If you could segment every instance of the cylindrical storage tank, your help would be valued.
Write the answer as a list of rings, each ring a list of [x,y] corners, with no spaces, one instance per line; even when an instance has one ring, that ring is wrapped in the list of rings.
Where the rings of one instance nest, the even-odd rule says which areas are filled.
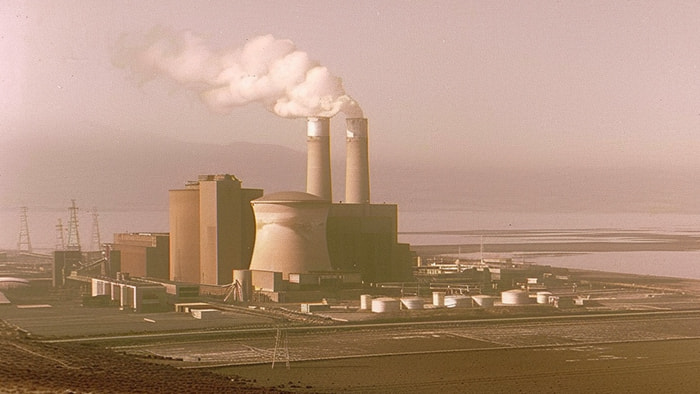
[[[471,297],[474,302],[478,305],[484,308],[494,307],[494,297],[493,297],[486,295],[475,295]]]
[[[307,119],[307,193],[315,195],[327,201],[332,201],[331,167],[330,154],[330,125],[329,118],[325,117],[311,117]]]
[[[283,279],[288,280],[290,273],[309,273],[313,271],[332,271],[327,247],[326,232],[326,223],[330,203],[317,196],[301,192],[280,192],[264,196],[251,202],[254,212],[256,223],[256,237],[250,267],[251,271],[266,271],[281,272]]]
[[[379,297],[381,298],[376,298],[371,301],[372,306],[371,311],[375,313],[379,313],[398,312],[400,311],[400,303],[398,299],[391,298],[387,297]]]
[[[549,302],[549,297],[552,296],[552,293],[547,291],[541,291],[536,293],[537,304],[548,304]]]
[[[241,300],[238,301],[247,302],[252,301],[252,296],[253,292],[252,287],[252,272],[249,270],[233,270],[234,285],[237,281],[237,285],[240,286],[241,296]]]
[[[436,306],[441,307],[445,306],[445,299],[446,293],[444,292],[437,292],[437,291],[432,293],[433,301],[433,305]]]
[[[501,303],[508,305],[521,305],[529,303],[529,295],[527,291],[514,289],[515,290],[511,290],[505,291],[501,293]]]
[[[471,306],[471,297],[464,295],[446,295],[444,301],[444,305],[448,308],[463,308]]]
[[[346,118],[347,127],[346,138],[346,203],[370,203],[370,191],[368,141],[368,122],[366,118]]]
[[[367,310],[371,309],[372,303],[372,296],[367,294],[365,294],[360,296],[360,309],[363,310]]]
[[[424,302],[422,298],[418,297],[404,297],[402,298],[401,299],[401,303],[404,307],[405,309],[412,310],[423,309],[424,305]]]
[[[187,183],[186,189],[169,191],[169,220],[170,242],[170,280],[181,282],[200,283],[200,207],[199,188],[197,182]]]

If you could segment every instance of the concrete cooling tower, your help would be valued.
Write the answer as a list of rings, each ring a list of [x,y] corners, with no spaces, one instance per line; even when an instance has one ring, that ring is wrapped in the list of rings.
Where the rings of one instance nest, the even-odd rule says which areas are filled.
[[[308,273],[314,271],[332,271],[327,245],[326,232],[326,224],[330,203],[322,198],[308,193],[298,192],[280,192],[264,196],[251,202],[254,212],[256,223],[256,237],[250,266],[250,270],[282,272],[283,279],[288,279],[290,273]]]

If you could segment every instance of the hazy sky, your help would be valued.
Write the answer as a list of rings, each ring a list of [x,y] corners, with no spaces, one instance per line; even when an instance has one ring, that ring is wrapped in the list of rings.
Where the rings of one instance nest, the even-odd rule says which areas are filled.
[[[55,133],[64,133],[71,123],[82,120],[122,129],[124,138],[136,138],[141,130],[170,135],[182,140],[225,144],[235,141],[274,143],[304,150],[304,121],[279,118],[254,103],[223,115],[212,113],[193,93],[164,78],[141,84],[127,71],[112,65],[113,54],[120,37],[144,35],[158,27],[177,31],[189,30],[204,38],[212,49],[238,48],[262,33],[289,40],[342,79],[346,92],[360,103],[370,123],[372,157],[376,160],[400,160],[411,163],[451,167],[474,165],[523,166],[588,166],[700,168],[700,139],[696,136],[700,123],[700,2],[463,1],[382,1],[348,2],[308,1],[4,1],[0,2],[0,147],[4,137],[37,138],[25,126],[40,123],[56,125]],[[337,138],[342,138],[343,118],[340,114],[334,122]]]

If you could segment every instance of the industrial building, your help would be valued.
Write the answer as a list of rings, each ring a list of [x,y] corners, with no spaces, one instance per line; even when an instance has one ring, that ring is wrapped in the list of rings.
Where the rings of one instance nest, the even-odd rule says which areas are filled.
[[[170,190],[170,280],[212,285],[232,284],[234,271],[254,271],[279,272],[284,283],[301,275],[325,273],[343,273],[339,277],[355,284],[358,272],[363,282],[410,280],[412,275],[409,245],[397,243],[397,206],[390,204],[371,204],[368,155],[368,124],[365,118],[347,118],[346,196],[343,203],[332,203],[330,147],[330,119],[322,117],[313,117],[307,119],[307,192],[291,191],[264,195],[261,189],[243,189],[239,180],[231,175],[200,175],[197,182],[188,182],[184,190]],[[280,290],[283,286],[270,286],[261,283],[255,287]],[[259,273],[251,278],[268,278],[266,274]]]
[[[247,269],[249,265],[255,236],[254,219],[250,201],[262,196],[262,189],[246,189],[241,187],[241,181],[230,175],[200,175],[198,181],[187,183],[185,189],[169,191],[170,206],[169,214],[170,224],[170,279],[174,281],[218,285],[231,283],[233,269]]]
[[[327,231],[328,248],[333,268],[344,271],[359,271],[362,275],[362,279],[367,283],[394,281],[412,281],[412,259],[409,244],[399,243],[397,238],[398,222],[398,207],[394,204],[332,204],[329,211]]]
[[[196,181],[188,181],[183,189],[169,190],[169,233],[116,233],[113,241],[95,261],[81,255],[79,251],[56,251],[54,285],[61,286],[72,271],[76,280],[87,282],[91,277],[105,283],[118,274],[150,280],[149,286],[168,283],[197,285],[199,294],[222,295],[237,285],[238,300],[250,300],[253,290],[269,300],[306,300],[348,294],[358,295],[363,284],[412,280],[412,261],[408,244],[398,243],[398,207],[394,204],[371,204],[370,199],[370,184],[368,154],[368,123],[366,118],[346,118],[346,192],[344,202],[332,202],[330,146],[330,119],[322,117],[307,118],[307,192],[287,191],[264,195],[262,189],[246,189],[238,178],[231,174],[199,175]],[[93,295],[105,294],[107,284],[93,285]],[[130,284],[120,283],[126,292],[139,290]],[[129,293],[126,298],[138,300],[137,296]],[[122,306],[137,306],[135,301]]]
[[[412,279],[411,256],[408,244],[398,243],[398,207],[394,204],[371,204],[370,199],[370,182],[368,144],[368,122],[366,118],[347,118],[346,123],[346,151],[345,198],[342,203],[333,203],[330,207],[326,226],[328,251],[333,269],[348,272],[360,272],[364,282],[406,281]],[[319,192],[319,185],[325,185],[330,176],[330,155],[315,146],[319,144],[316,136],[323,133],[317,130],[329,130],[328,118],[308,118],[308,150],[307,193],[330,199],[331,193],[330,189]],[[318,127],[320,121],[324,126]]]
[[[165,233],[119,233],[114,235],[114,243],[110,245],[110,251],[109,262],[113,271],[128,272],[130,275],[138,277],[146,277],[162,279],[169,279],[170,260],[169,257],[169,234]]]
[[[69,277],[73,271],[82,266],[82,262],[85,261],[84,254],[78,250],[58,250],[54,252],[54,258],[52,264],[52,287],[60,287],[65,285],[67,277]]]
[[[98,297],[103,296],[108,297],[110,301],[119,305],[120,309],[125,310],[131,310],[137,312],[152,312],[163,311],[167,309],[166,296],[166,288],[160,285],[137,280],[133,280],[127,275],[119,275],[116,279],[108,278],[91,278],[91,293],[93,297]]]

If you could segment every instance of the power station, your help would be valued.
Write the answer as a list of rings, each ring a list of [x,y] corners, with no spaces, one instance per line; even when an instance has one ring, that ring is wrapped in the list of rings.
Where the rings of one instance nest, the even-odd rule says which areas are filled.
[[[392,204],[371,204],[368,153],[368,123],[366,118],[347,118],[346,194],[344,203],[333,203],[330,151],[330,119],[326,117],[309,117],[307,121],[307,177],[306,192],[290,191],[263,195],[262,189],[246,189],[234,175],[200,175],[197,180],[187,182],[184,189],[170,190],[170,265],[168,280],[206,285],[224,285],[234,282],[234,271],[252,271],[250,275],[239,276],[252,278],[252,287],[273,293],[272,299],[282,299],[279,294],[292,289],[288,284],[300,280],[320,284],[320,277],[347,284],[410,280],[412,273],[409,245],[397,243],[397,206]]]

